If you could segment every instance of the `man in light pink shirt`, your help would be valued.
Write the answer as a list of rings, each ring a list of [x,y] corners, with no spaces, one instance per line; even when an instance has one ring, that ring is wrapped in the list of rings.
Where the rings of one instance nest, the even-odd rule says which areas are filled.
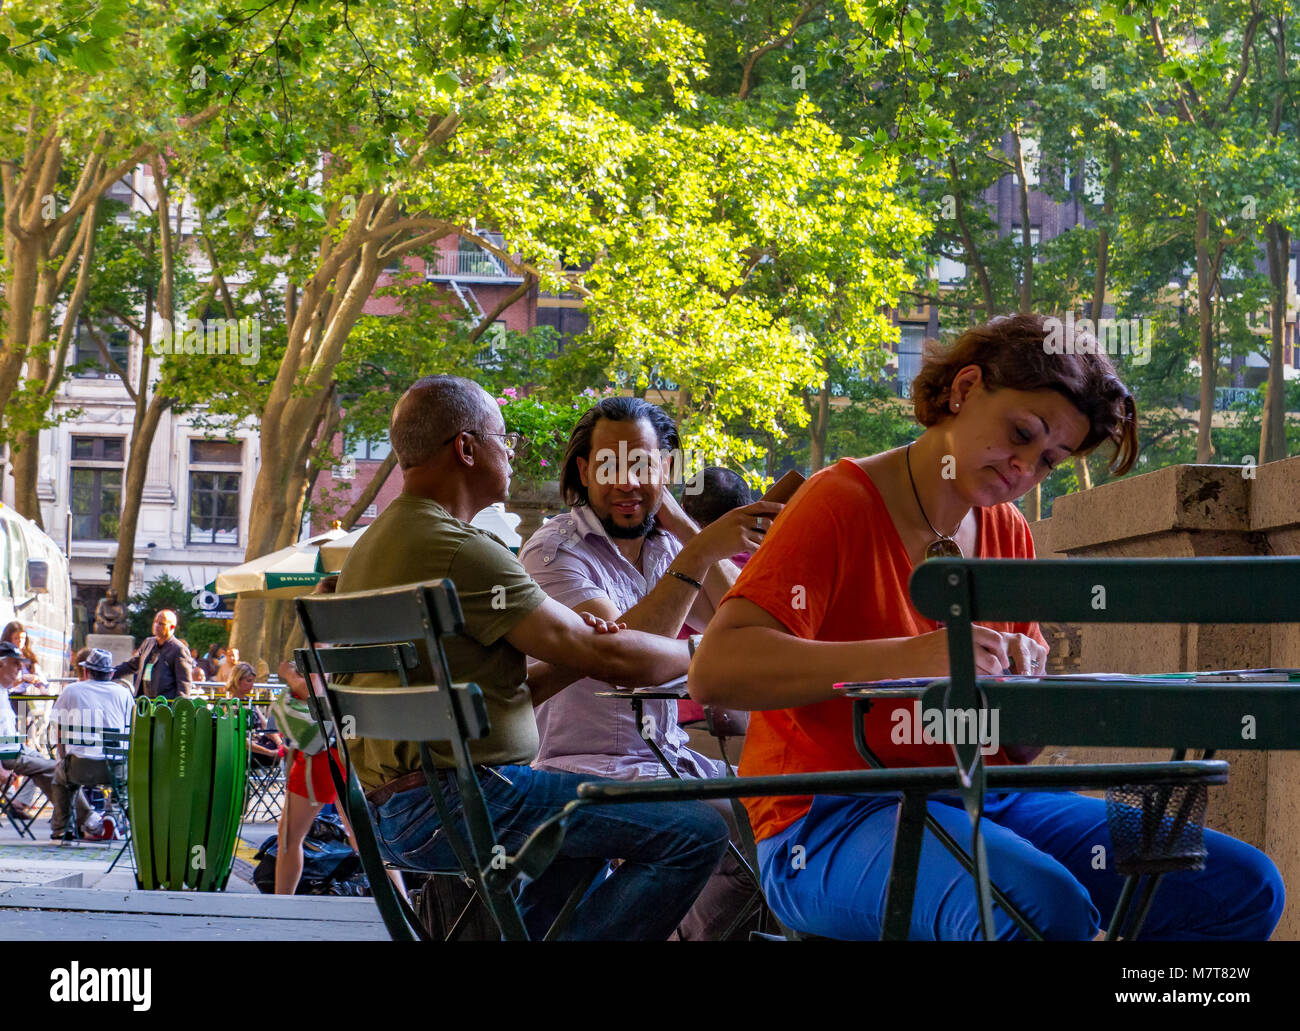
[[[676,638],[685,623],[701,631],[737,575],[729,555],[755,550],[781,505],[762,501],[732,510],[701,531],[664,488],[673,473],[667,455],[681,453],[676,427],[662,410],[635,397],[604,398],[580,419],[572,434],[562,469],[561,487],[571,508],[535,531],[518,555],[528,573],[550,597],[569,607],[648,632]],[[679,776],[694,778],[725,776],[724,764],[691,751],[673,700],[646,700],[640,727],[626,701],[595,697],[611,685],[583,678],[554,695],[536,710],[541,746],[534,767],[622,779],[669,777],[646,741],[652,739]],[[706,937],[723,931],[752,892],[728,855],[680,928],[681,938]],[[731,823],[733,809],[725,802],[717,807]]]

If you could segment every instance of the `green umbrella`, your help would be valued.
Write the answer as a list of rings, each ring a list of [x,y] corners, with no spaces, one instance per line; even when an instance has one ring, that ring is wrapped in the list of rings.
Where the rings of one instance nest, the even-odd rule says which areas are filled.
[[[221,595],[258,598],[293,597],[309,593],[317,582],[336,571],[327,569],[322,560],[321,546],[345,535],[341,530],[332,529],[306,540],[223,571],[207,586],[208,590]]]

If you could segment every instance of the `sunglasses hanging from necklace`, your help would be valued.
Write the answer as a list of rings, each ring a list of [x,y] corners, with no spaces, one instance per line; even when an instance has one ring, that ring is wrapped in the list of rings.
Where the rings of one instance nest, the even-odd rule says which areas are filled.
[[[955,532],[951,535],[946,535],[937,530],[929,519],[920,500],[910,464],[910,449],[913,443],[909,443],[905,449],[905,456],[910,484],[919,509],[928,527],[938,539],[927,546],[924,555],[925,560],[937,558],[964,558],[964,554],[954,538]]]

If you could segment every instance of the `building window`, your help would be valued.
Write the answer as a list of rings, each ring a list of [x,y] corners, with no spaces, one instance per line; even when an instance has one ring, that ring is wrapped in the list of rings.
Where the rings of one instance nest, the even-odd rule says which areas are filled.
[[[964,280],[966,276],[966,265],[962,262],[941,254],[936,271],[936,277],[941,284],[947,284],[958,283]]]
[[[904,323],[899,325],[900,337],[898,348],[898,378],[901,396],[910,397],[911,383],[921,369],[926,328],[925,324],[912,324]]]
[[[1097,159],[1089,156],[1083,163],[1083,180],[1082,191],[1085,198],[1088,202],[1097,205],[1103,204],[1105,199],[1105,184],[1103,179],[1101,162]]]
[[[187,541],[194,544],[238,545],[242,457],[242,441],[190,440],[190,515]]]
[[[350,458],[360,461],[377,461],[385,459],[392,450],[386,434],[372,440],[357,441],[345,452],[343,457]]]
[[[1037,265],[1041,260],[1039,249],[1041,234],[1040,227],[1031,227],[1029,233],[1030,245],[1033,255],[1033,262]],[[1020,223],[1013,223],[1010,228],[1010,238],[1017,250],[1022,246],[1022,228]]]
[[[475,356],[474,361],[479,368],[495,370],[501,368],[502,362],[502,353],[505,345],[507,330],[505,319],[494,321],[479,339],[486,344]]]
[[[373,519],[377,517],[377,504],[372,503],[362,512],[362,518]]]
[[[461,238],[458,242],[458,271],[460,275],[491,278],[499,278],[507,276],[508,272],[503,262],[493,253],[484,249],[474,242]],[[493,232],[480,232],[479,235],[500,250],[504,250],[504,235]]]
[[[74,366],[80,366],[75,373],[78,378],[119,378],[117,374],[100,352],[94,336],[84,321],[79,321],[74,336]],[[125,330],[99,327],[96,332],[104,342],[109,355],[124,372],[128,370],[130,337]]]
[[[124,437],[109,437],[72,436],[71,441],[71,464],[70,499],[73,540],[115,540],[118,534],[122,493],[122,468],[124,457]]]

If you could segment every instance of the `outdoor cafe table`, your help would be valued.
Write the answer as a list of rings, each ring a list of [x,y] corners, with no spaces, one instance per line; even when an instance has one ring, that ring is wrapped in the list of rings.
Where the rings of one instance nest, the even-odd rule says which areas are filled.
[[[1021,746],[1171,747],[1180,752],[1201,747],[1211,755],[1216,748],[1300,749],[1300,727],[1293,718],[1300,695],[1300,669],[1247,669],[1146,675],[1092,674],[975,678],[990,711],[997,710],[1005,742]],[[917,679],[834,685],[854,702],[854,741],[860,756],[873,767],[883,765],[866,744],[863,719],[875,702],[921,701],[921,710],[942,709],[943,694],[949,683],[948,678]],[[1244,729],[1243,718],[1252,717]]]
[[[686,677],[684,676],[660,685],[632,689],[620,688],[608,691],[596,692],[596,697],[630,701],[634,715],[635,723],[643,740],[663,767],[671,777],[680,779],[680,775],[664,754],[652,737],[642,732],[644,716],[644,705],[646,701],[663,700],[679,701],[688,698]]]
[[[620,699],[631,703],[636,727],[643,728],[644,702],[653,700],[678,701],[688,698],[687,679],[683,676],[660,685],[630,689],[625,688],[596,692],[598,698]],[[743,852],[734,841],[728,843],[729,850],[752,880],[756,890],[761,894],[760,882],[757,874],[756,849],[753,843],[747,816],[737,800],[732,800],[732,805],[736,812],[736,820],[745,848]],[[641,737],[671,778],[682,779],[681,775],[667,758],[652,737],[642,732]],[[727,767],[730,772],[731,764],[727,760]]]
[[[1099,674],[1030,677],[1010,676],[975,679],[985,709],[998,715],[1001,743],[1030,747],[1054,745],[1090,747],[1172,747],[1174,763],[1183,759],[1190,748],[1204,749],[1203,760],[1210,760],[1218,748],[1300,750],[1300,724],[1293,718],[1300,701],[1300,669],[1267,669],[1145,675]],[[870,767],[884,768],[866,741],[864,720],[874,703],[919,702],[920,714],[944,710],[949,678],[924,679],[835,685],[853,704],[853,733],[856,749]],[[929,830],[970,871],[970,859],[926,811],[924,796],[904,795],[895,845],[895,867],[916,867],[924,830]],[[1081,790],[1093,785],[1069,782],[1071,766],[1059,767],[1023,767],[1019,787]],[[911,898],[890,899],[889,908],[898,919],[904,905],[910,914]],[[1148,883],[1138,909],[1149,906],[1157,878]],[[978,713],[971,713],[964,725],[978,728]],[[994,900],[1012,913],[995,889]]]

